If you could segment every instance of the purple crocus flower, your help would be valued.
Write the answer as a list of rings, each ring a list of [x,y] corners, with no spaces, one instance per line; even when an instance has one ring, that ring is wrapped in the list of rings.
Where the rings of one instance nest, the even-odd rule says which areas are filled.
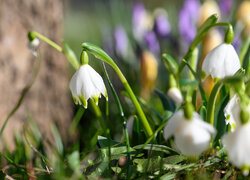
[[[146,11],[143,4],[138,2],[133,5],[133,12],[132,21],[133,33],[136,40],[141,41],[142,41],[145,34],[147,30],[146,25],[147,16]]]
[[[233,3],[233,0],[220,0],[219,5],[221,10],[224,15],[229,15],[230,13],[231,8]]]
[[[124,58],[127,53],[128,49],[128,40],[127,35],[125,29],[121,26],[117,26],[115,29],[114,33],[115,45],[116,53]]]
[[[171,30],[171,27],[169,22],[167,16],[166,12],[162,9],[163,10],[159,10],[156,14],[154,27],[156,32],[160,37],[164,37],[168,36]]]
[[[154,32],[152,31],[150,31],[146,33],[145,36],[145,41],[149,49],[154,55],[158,56],[160,52],[160,46],[156,36]]]
[[[200,7],[200,4],[198,0],[186,0],[184,4],[179,13],[179,30],[182,37],[190,44],[194,38],[196,34],[197,30],[196,29],[196,24],[198,20],[199,11]]]

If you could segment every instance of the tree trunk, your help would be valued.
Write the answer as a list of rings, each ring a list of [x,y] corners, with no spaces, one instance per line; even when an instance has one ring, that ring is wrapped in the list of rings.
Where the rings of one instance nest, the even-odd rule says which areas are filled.
[[[35,58],[27,48],[28,39],[27,38],[27,32],[30,30],[35,30],[60,44],[62,37],[62,29],[63,5],[61,0],[24,0],[20,1],[12,0],[0,0],[0,85],[0,128],[8,114],[17,102],[23,89],[31,77],[32,71],[34,67]],[[40,47],[42,59],[40,70],[36,80],[15,115],[11,117],[4,131],[3,136],[6,141],[13,147],[13,136],[15,131],[21,131],[23,125],[27,119],[27,115],[31,115],[42,132],[44,138],[51,137],[51,123],[55,122],[58,126],[63,138],[67,137],[67,130],[72,117],[72,103],[68,87],[69,80],[68,73],[68,64],[64,57],[54,49],[41,41]]]

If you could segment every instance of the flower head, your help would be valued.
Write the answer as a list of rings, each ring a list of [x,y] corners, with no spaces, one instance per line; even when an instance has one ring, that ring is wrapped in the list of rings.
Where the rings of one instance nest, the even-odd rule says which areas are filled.
[[[179,13],[179,30],[182,37],[189,43],[191,43],[194,38],[196,34],[196,24],[198,20],[198,17],[200,5],[199,1],[195,0],[186,0],[184,4]]]
[[[249,154],[250,150],[250,122],[247,123],[236,128],[234,132],[231,132],[227,134],[222,138],[222,142],[228,152],[229,160],[232,164],[238,168],[241,168],[245,166],[250,166],[250,158]]]
[[[80,66],[80,68],[76,71],[71,80],[69,86],[70,89],[74,100],[76,104],[79,104],[84,106],[84,108],[87,108],[87,102],[89,98],[91,98],[96,102],[94,103],[98,104],[98,99],[101,95],[101,94],[107,98],[107,92],[102,78],[92,67],[87,64],[85,64]]]
[[[216,131],[211,125],[203,121],[198,113],[194,112],[193,115],[192,119],[188,120],[184,117],[184,112],[183,110],[179,110],[170,118],[168,123],[167,124],[164,129],[164,138],[167,139],[171,136],[174,135],[176,147],[180,150],[182,154],[190,156],[198,156],[209,147],[211,136],[211,135],[215,135]]]
[[[157,34],[161,37],[165,37],[169,35],[171,30],[171,26],[168,20],[168,17],[166,11],[163,9],[156,9],[155,12],[155,19],[154,28]]]
[[[152,31],[148,31],[145,35],[145,41],[150,51],[155,55],[159,55],[160,51],[160,46],[156,36],[154,32]]]
[[[235,74],[241,67],[240,63],[239,58],[233,46],[230,44],[223,43],[215,48],[210,52],[207,55],[204,60],[202,65],[202,69],[206,74],[206,76],[211,75],[213,79],[214,78],[223,78],[227,76],[231,76]]]
[[[133,13],[132,17],[133,29],[133,33],[136,40],[140,42],[141,41],[142,41],[145,34],[148,30],[149,23],[150,24],[151,24],[149,19],[150,19],[143,4],[138,2],[133,5]]]

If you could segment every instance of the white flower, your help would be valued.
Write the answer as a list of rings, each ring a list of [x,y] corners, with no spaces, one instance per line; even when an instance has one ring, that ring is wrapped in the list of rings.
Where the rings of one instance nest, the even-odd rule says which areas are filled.
[[[31,41],[29,41],[28,46],[29,49],[34,56],[37,57],[37,49],[40,43],[39,39],[37,38],[36,38]]]
[[[83,65],[81,65],[79,69],[76,71],[71,80],[69,86],[70,89],[74,100],[76,104],[79,104],[84,106],[84,108],[87,108],[87,102],[89,98],[92,98],[98,106],[98,99],[101,95],[101,94],[106,97],[106,101],[107,99],[107,92],[102,78],[92,67],[87,64]]]
[[[238,168],[242,168],[244,166],[250,166],[250,154],[249,156],[250,150],[250,122],[248,122],[248,123],[241,125],[235,129],[235,131],[227,134],[222,138],[222,142],[226,149],[228,153],[229,160],[232,164]]]
[[[240,107],[239,102],[240,100],[238,96],[236,95],[234,95],[230,100],[224,109],[224,114],[226,118],[226,123],[227,125],[230,124],[232,132],[233,130],[234,132],[234,128],[235,129],[238,124],[239,126],[240,120]]]
[[[230,44],[223,43],[215,48],[210,52],[208,53],[203,62],[202,66],[202,70],[205,71],[206,75],[206,76],[211,75],[213,79],[214,78],[223,78],[227,76],[231,76],[235,74],[241,67],[240,63],[239,58],[233,46]]]
[[[177,88],[170,88],[167,93],[168,96],[179,106],[182,104],[183,100],[183,98],[181,93],[179,89]]]
[[[209,124],[203,121],[198,113],[194,112],[193,114],[193,118],[191,120],[187,120],[184,116],[184,111],[181,109],[176,112],[169,120],[167,124],[164,129],[164,138],[167,140],[170,136],[174,135],[176,147],[179,149],[182,154],[190,156],[198,156],[209,147],[211,136],[216,134],[216,130]]]

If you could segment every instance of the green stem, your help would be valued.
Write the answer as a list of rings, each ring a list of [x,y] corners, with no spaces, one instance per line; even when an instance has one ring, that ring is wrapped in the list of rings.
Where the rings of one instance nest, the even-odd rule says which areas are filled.
[[[127,179],[129,179],[130,175],[129,167],[130,163],[130,144],[129,137],[127,129],[126,121],[124,115],[123,109],[121,105],[120,101],[116,92],[109,78],[104,62],[103,61],[103,66],[105,74],[106,77],[110,88],[115,99],[120,113],[120,115],[122,118],[123,128],[125,136],[126,145],[127,149]]]
[[[210,124],[214,126],[214,117],[215,105],[217,97],[221,88],[223,84],[222,81],[218,81],[215,85],[209,97],[207,108],[207,114],[206,121],[209,122],[210,122]]]
[[[35,31],[31,31],[28,33],[32,35],[30,36],[36,37],[42,40],[48,44],[53,47],[58,51],[62,53],[63,51],[63,49],[57,44],[41,34]]]
[[[90,43],[82,43],[83,50],[90,52],[92,54],[99,59],[107,63],[114,69],[121,81],[124,87],[128,93],[135,107],[146,132],[146,134],[149,138],[153,133],[153,132],[142,109],[139,103],[130,86],[126,79],[119,68],[111,58],[101,49],[97,46]]]
[[[187,62],[188,62],[194,50],[201,41],[203,38],[207,33],[210,29],[216,26],[228,26],[229,30],[225,35],[225,39],[226,43],[232,41],[233,35],[232,25],[230,23],[220,22],[221,23],[217,23],[209,25],[203,28],[201,32],[198,32],[197,36],[195,38],[189,47],[189,48],[186,54],[185,54],[183,59],[187,60]],[[186,63],[182,61],[179,67],[177,77],[177,81],[181,80],[180,79],[181,74],[186,64]]]

